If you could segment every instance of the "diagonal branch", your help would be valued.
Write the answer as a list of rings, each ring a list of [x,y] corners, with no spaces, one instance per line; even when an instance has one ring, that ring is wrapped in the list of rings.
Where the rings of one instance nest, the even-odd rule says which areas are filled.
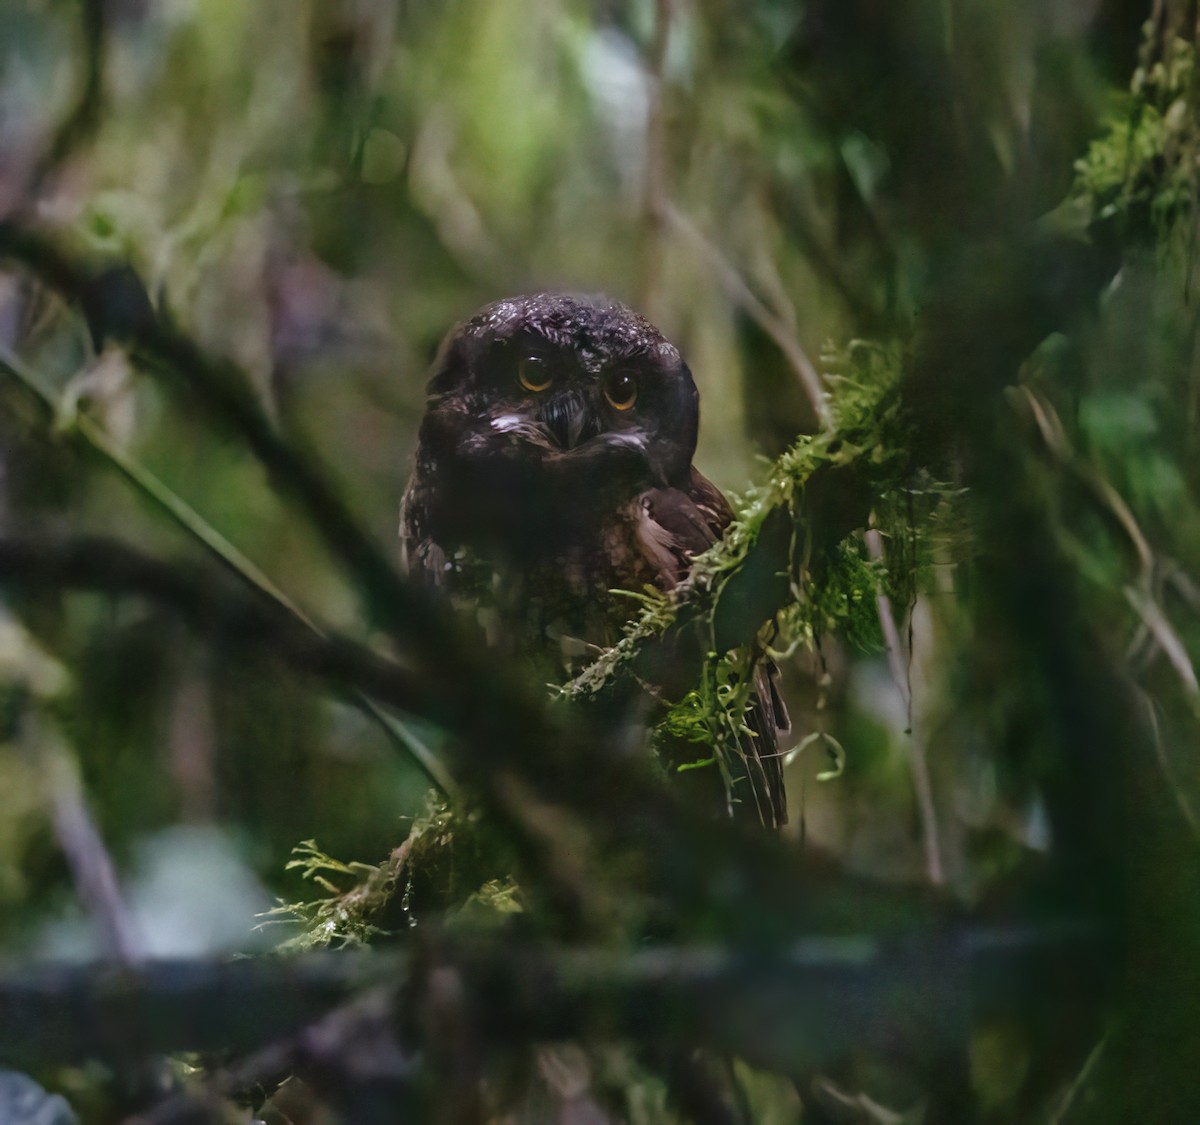
[[[867,906],[863,883],[850,880],[823,901],[831,913],[821,917],[812,899],[794,892],[813,876],[793,849],[684,805],[664,784],[648,759],[600,723],[588,728],[521,689],[503,673],[471,685],[476,698],[464,702],[461,682],[433,680],[338,635],[319,637],[273,603],[249,593],[208,568],[154,559],[110,539],[90,537],[0,536],[0,585],[60,590],[80,590],[147,597],[173,608],[198,630],[257,646],[292,669],[371,696],[436,724],[456,737],[450,747],[456,772],[513,833],[521,863],[541,877],[539,883],[564,919],[604,933],[641,892],[670,905],[673,926],[720,918],[730,937],[773,943],[804,923],[843,929],[851,916],[861,926]],[[881,916],[886,929],[900,920],[893,912]],[[776,904],[768,917],[759,909],[765,900]],[[612,871],[620,872],[619,887],[609,886]]]
[[[714,272],[730,299],[743,310],[777,346],[797,376],[817,420],[823,429],[832,425],[829,401],[819,373],[789,325],[766,305],[752,290],[737,270],[686,214],[672,203],[662,202],[662,218]]]
[[[138,364],[157,375],[167,390],[200,405],[214,424],[240,439],[263,466],[273,486],[304,512],[330,553],[353,578],[369,617],[400,638],[423,638],[425,651],[441,648],[444,657],[453,645],[439,646],[439,638],[445,637],[450,619],[414,587],[404,583],[379,545],[368,535],[330,482],[332,478],[315,452],[287,441],[278,431],[241,371],[232,363],[206,355],[189,337],[155,320],[142,294],[139,302],[129,291],[130,279],[125,271],[100,271],[61,251],[50,239],[19,224],[0,221],[0,257],[19,262],[78,307],[88,319],[95,337],[110,336],[125,344]]]
[[[268,575],[178,495],[110,438],[100,426],[80,410],[72,417],[71,428],[101,458],[120,473],[129,484],[218,559],[249,586],[272,600],[318,636],[323,636],[321,629]],[[456,782],[435,754],[402,722],[382,709],[377,703],[361,692],[353,692],[353,699],[356,705],[381,728],[389,740],[414,759],[435,786],[452,799],[461,795]],[[5,370],[19,382],[45,410],[48,423],[54,423],[56,408],[55,396],[42,379],[5,346],[0,343],[0,370]]]
[[[82,0],[82,32],[84,55],[81,84],[72,107],[57,128],[45,154],[33,173],[31,194],[35,194],[81,143],[87,140],[99,127],[104,101],[104,72],[107,55],[107,29],[108,19],[107,0]]]

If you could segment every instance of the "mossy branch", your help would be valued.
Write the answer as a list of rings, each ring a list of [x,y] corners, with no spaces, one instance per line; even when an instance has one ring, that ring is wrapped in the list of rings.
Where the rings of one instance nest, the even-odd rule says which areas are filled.
[[[821,598],[811,596],[826,583],[848,580],[835,550],[852,532],[866,527],[871,512],[889,492],[903,487],[913,468],[898,392],[903,366],[902,349],[857,342],[844,353],[824,356],[833,393],[829,429],[803,437],[773,465],[766,484],[750,492],[724,538],[696,560],[690,575],[670,596],[650,603],[622,641],[562,689],[572,701],[598,700],[625,690],[632,680],[669,699],[678,698],[698,681],[705,663],[751,642],[785,610],[785,631],[812,640],[830,623],[820,619]]]

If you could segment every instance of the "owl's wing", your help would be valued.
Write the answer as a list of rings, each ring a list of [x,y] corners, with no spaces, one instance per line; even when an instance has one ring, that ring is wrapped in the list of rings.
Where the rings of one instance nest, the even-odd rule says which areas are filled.
[[[688,572],[692,558],[719,540],[732,520],[733,510],[720,490],[693,468],[687,489],[653,489],[641,496],[643,521],[638,536],[643,552],[656,568],[665,589],[675,586]],[[754,734],[743,738],[741,747],[754,807],[765,826],[779,828],[788,822],[781,743],[790,730],[790,720],[777,686],[779,669],[769,657],[761,653],[754,666],[754,694],[745,722]]]
[[[399,559],[401,572],[419,584],[439,586],[443,583],[447,560],[445,553],[433,539],[425,526],[424,507],[418,495],[417,477],[414,473],[401,501],[399,526],[400,548]]]

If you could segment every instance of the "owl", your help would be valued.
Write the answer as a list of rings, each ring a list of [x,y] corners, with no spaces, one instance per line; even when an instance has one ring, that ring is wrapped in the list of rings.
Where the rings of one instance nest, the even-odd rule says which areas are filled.
[[[639,605],[637,594],[651,588],[667,594],[687,576],[695,557],[721,538],[733,515],[724,495],[693,467],[699,420],[698,392],[681,354],[646,320],[615,300],[540,292],[492,303],[449,333],[434,364],[412,472],[401,507],[401,563],[407,573],[475,611],[493,644],[552,679],[560,679],[618,640]],[[741,755],[745,768],[733,784],[731,807],[775,828],[787,821],[779,743],[789,726],[768,660],[759,660]]]

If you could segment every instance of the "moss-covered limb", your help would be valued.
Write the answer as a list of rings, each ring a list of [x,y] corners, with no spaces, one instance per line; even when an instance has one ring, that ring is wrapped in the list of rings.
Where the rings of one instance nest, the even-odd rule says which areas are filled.
[[[720,542],[695,561],[687,581],[668,596],[647,596],[645,609],[620,643],[564,688],[565,697],[578,702],[628,705],[629,696],[640,691],[669,706],[654,739],[668,768],[686,770],[713,764],[721,775],[728,810],[745,798],[734,781],[745,773],[744,755],[757,666],[765,649],[817,644],[828,632],[869,644],[879,635],[873,600],[881,586],[915,589],[908,556],[898,558],[889,581],[883,567],[868,560],[861,543],[848,543],[850,533],[895,514],[894,496],[907,490],[911,473],[907,435],[897,392],[903,369],[903,347],[856,341],[847,349],[822,356],[830,387],[828,427],[801,439],[772,465],[767,481],[742,500],[739,513]]]
[[[722,540],[696,560],[690,577],[669,597],[651,602],[623,640],[563,688],[568,699],[594,701],[621,694],[633,680],[669,698],[679,698],[698,681],[706,660],[752,642],[779,611],[805,603],[804,590],[825,582],[836,569],[836,548],[851,532],[866,526],[871,511],[889,492],[902,488],[912,468],[896,391],[902,368],[900,347],[856,343],[843,355],[826,356],[827,366],[834,366],[831,428],[801,439],[774,464],[766,484],[751,492]],[[801,628],[804,614],[792,614],[791,626]]]
[[[386,944],[402,936],[420,921],[435,918],[452,929],[461,924],[480,929],[524,908],[527,900],[512,876],[519,865],[512,848],[490,820],[460,803],[453,807],[429,793],[425,812],[411,823],[406,839],[378,864],[344,862],[327,855],[311,839],[297,845],[287,866],[323,892],[314,897],[280,904],[266,915],[264,923],[297,926],[300,931],[286,940],[280,948],[293,952],[320,948]]]
[[[305,879],[325,892],[315,898],[280,904],[265,914],[263,926],[273,923],[298,925],[301,931],[280,944],[281,951],[302,951],[325,947],[342,948],[366,944],[378,937],[388,937],[388,931],[378,922],[395,895],[408,862],[412,841],[411,837],[393,850],[384,862],[377,865],[358,862],[342,863],[323,853],[314,840],[307,840],[293,848],[293,857],[286,865],[287,870],[299,869]]]

